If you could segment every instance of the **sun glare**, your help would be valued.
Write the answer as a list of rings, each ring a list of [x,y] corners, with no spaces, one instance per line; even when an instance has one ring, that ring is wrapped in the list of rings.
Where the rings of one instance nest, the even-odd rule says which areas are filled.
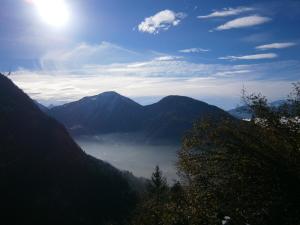
[[[37,9],[43,21],[52,26],[58,27],[62,27],[66,25],[69,20],[70,14],[69,10],[66,3],[65,4],[65,0],[35,0],[31,1],[33,2]]]

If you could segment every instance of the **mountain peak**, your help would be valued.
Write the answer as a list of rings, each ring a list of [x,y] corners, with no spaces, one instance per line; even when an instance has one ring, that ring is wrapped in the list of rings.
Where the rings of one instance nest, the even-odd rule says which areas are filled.
[[[86,97],[85,97],[79,101],[81,101],[87,102],[85,101],[88,100],[88,102],[93,101],[102,104],[107,104],[111,106],[113,105],[116,106],[119,104],[128,104],[140,107],[142,106],[129,98],[122,95],[114,91],[106,91],[108,92],[104,92],[97,95]]]
[[[96,96],[109,96],[107,97],[112,96],[112,97],[115,96],[123,96],[118,93],[114,91],[107,91],[102,93],[101,93]]]
[[[203,102],[190,97],[177,95],[170,95],[163,98],[158,102],[155,104],[163,105],[174,106],[174,107],[179,105],[194,104],[192,103],[203,104],[207,104]]]
[[[128,99],[124,96],[123,96],[120,94],[114,91],[106,91],[108,92],[105,92],[92,96],[85,97],[81,100],[107,100],[111,101],[113,99]]]
[[[168,96],[167,96],[161,99],[160,101],[164,101],[179,100],[196,100],[190,97],[178,95],[170,95]]]

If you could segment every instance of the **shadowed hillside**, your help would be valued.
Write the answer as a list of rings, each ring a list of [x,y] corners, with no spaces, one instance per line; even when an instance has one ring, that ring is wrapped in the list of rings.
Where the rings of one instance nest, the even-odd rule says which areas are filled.
[[[0,211],[1,221],[8,221],[4,224],[105,224],[110,221],[121,223],[134,205],[134,195],[127,182],[119,171],[106,163],[95,159],[85,154],[75,143],[68,134],[64,127],[43,113],[30,98],[19,89],[5,76],[0,75],[0,178],[1,182],[0,191],[1,207]]]

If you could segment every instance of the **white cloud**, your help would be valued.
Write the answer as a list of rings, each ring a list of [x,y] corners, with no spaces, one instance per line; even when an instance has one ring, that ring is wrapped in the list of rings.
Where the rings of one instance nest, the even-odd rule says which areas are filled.
[[[211,51],[209,49],[197,48],[188,48],[190,49],[185,49],[179,50],[179,52],[184,53],[195,53],[206,52]]]
[[[138,29],[142,32],[146,32],[152,34],[156,34],[160,32],[162,30],[167,30],[172,26],[176,26],[181,22],[182,18],[183,20],[186,16],[187,15],[181,12],[177,13],[173,11],[169,10],[163,10],[150,17],[145,18],[145,20],[138,25]]]
[[[240,28],[248,27],[258,25],[271,21],[271,18],[267,17],[264,17],[256,15],[252,15],[252,16],[243,17],[232,20],[222,25],[221,25],[214,29],[220,31],[222,30],[226,30]]]
[[[263,45],[257,46],[256,49],[262,50],[277,49],[281,49],[291,47],[296,45],[296,43],[291,42],[288,42],[284,43],[275,43]]]
[[[218,59],[234,60],[253,60],[266,59],[270,59],[277,58],[278,56],[277,54],[273,53],[267,53],[265,54],[256,54],[252,55],[238,56],[231,56],[221,57]]]
[[[224,8],[224,9],[219,11],[215,11],[210,14],[203,16],[199,16],[196,18],[203,19],[210,18],[221,17],[225,17],[229,16],[238,15],[244,12],[254,11],[254,8],[248,7],[238,7],[236,8]]]

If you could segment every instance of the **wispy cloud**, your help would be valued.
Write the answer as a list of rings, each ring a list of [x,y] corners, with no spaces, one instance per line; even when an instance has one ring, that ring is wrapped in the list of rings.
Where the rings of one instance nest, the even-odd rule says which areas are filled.
[[[179,50],[179,52],[184,53],[198,53],[211,51],[209,49],[197,48],[188,48],[190,49],[185,49]]]
[[[103,45],[107,48],[105,51],[99,50],[99,45],[89,45],[79,48],[80,45],[75,46],[74,49],[64,50],[62,55],[57,54],[52,56],[64,59],[68,62],[62,66],[45,68],[39,71],[27,70],[20,70],[13,72],[12,79],[33,98],[38,100],[46,104],[53,103],[58,104],[76,100],[85,96],[95,95],[104,91],[113,90],[134,98],[164,96],[173,94],[185,95],[202,99],[207,101],[212,104],[223,105],[226,101],[230,103],[232,108],[238,102],[243,84],[247,84],[247,89],[250,85],[249,91],[257,91],[266,90],[269,86],[270,96],[279,96],[286,90],[288,91],[291,82],[297,80],[300,72],[300,65],[299,61],[279,61],[266,63],[246,64],[228,64],[226,63],[210,64],[190,62],[182,57],[157,53],[151,55],[147,52],[136,52],[114,44],[110,43]],[[101,59],[107,57],[114,59],[114,54],[118,55],[122,52],[122,58],[126,58],[126,53],[128,60],[119,62],[107,61],[101,62]],[[95,52],[92,54],[79,54],[80,59],[77,62],[81,65],[76,67],[68,60],[76,60],[74,53]],[[97,60],[90,62],[88,59],[96,52]],[[55,62],[53,58],[48,58],[48,63]],[[282,80],[282,74],[286,74],[283,82]],[[144,59],[139,56],[147,55]],[[112,52],[108,57],[108,52]],[[83,49],[82,52],[77,49]]]
[[[238,7],[236,8],[224,8],[223,10],[215,11],[207,15],[201,16],[199,16],[196,18],[203,19],[209,18],[224,17],[238,15],[245,12],[253,11],[254,9],[255,8],[247,7]]]
[[[266,59],[270,59],[277,58],[278,56],[277,54],[273,53],[267,53],[265,54],[256,54],[252,55],[236,56],[229,56],[221,57],[218,59],[233,60],[253,60]]]
[[[258,25],[266,23],[272,20],[268,17],[264,17],[257,15],[251,15],[253,16],[248,16],[235,19],[228,22],[214,29],[218,31],[225,30],[240,28],[249,27]]]
[[[152,34],[157,34],[162,30],[167,30],[172,26],[177,26],[181,21],[183,19],[186,17],[186,14],[181,12],[176,13],[176,12],[167,9],[159,12],[152,16],[148,17],[138,25],[138,30],[141,32],[146,32]]]
[[[182,59],[184,58],[180,56],[174,56],[166,55],[168,56],[163,56],[157,57],[153,60],[158,61],[172,61]]]
[[[283,43],[274,43],[262,45],[256,47],[256,49],[261,50],[277,49],[289,48],[290,47],[297,45],[296,43],[292,42],[287,42]]]
[[[248,74],[252,72],[251,70],[234,70],[232,71],[224,71],[218,72],[217,71],[216,76],[227,77],[232,77],[233,75]]]
[[[265,32],[249,34],[241,39],[242,41],[252,43],[260,43],[269,41],[272,37],[272,33],[270,32],[265,31]]]
[[[181,95],[193,97],[213,104],[230,108],[234,107],[240,101],[240,92],[244,85],[249,92],[257,92],[262,91],[267,96],[273,99],[281,99],[288,93],[291,86],[291,82],[287,80],[257,80],[249,79],[248,75],[252,73],[245,71],[236,71],[220,72],[219,77],[210,76],[204,77],[191,77],[187,76],[177,77],[166,77],[124,76],[117,72],[114,76],[108,75],[91,75],[71,76],[67,74],[58,73],[55,75],[46,72],[40,73],[29,71],[22,71],[14,74],[11,78],[33,98],[45,104],[60,104],[77,100],[83,97],[95,95],[105,91],[113,90],[135,99],[142,97],[155,98],[159,96],[163,97],[169,95]],[[237,75],[242,75],[244,79],[235,79]]]
[[[51,70],[56,69],[60,70],[65,69],[77,69],[82,67],[88,64],[93,64],[102,65],[116,63],[122,63],[135,61],[142,60],[146,60],[157,56],[157,54],[150,52],[145,52],[142,54],[139,53],[109,42],[101,42],[103,43],[91,45],[86,43],[80,43],[70,48],[63,49],[59,50],[52,50],[47,53],[41,57],[40,61],[41,67],[45,70]]]

